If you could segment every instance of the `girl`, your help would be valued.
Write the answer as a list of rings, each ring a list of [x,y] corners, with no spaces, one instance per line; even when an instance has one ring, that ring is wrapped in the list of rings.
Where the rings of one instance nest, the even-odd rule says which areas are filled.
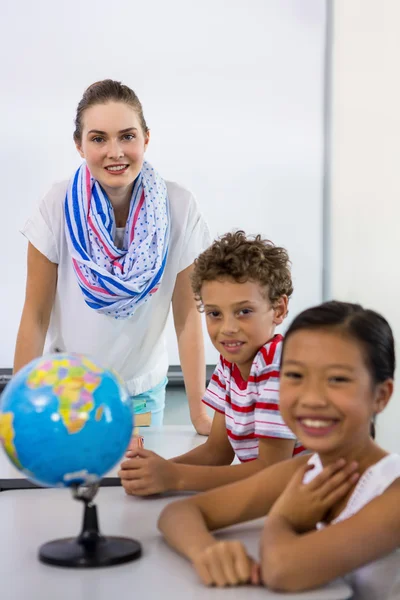
[[[395,596],[395,578],[400,562],[396,549],[400,544],[400,455],[388,453],[374,442],[370,435],[371,422],[386,406],[392,394],[395,363],[394,343],[391,328],[383,317],[358,305],[336,302],[329,302],[303,312],[293,322],[286,334],[282,353],[280,407],[285,422],[313,456],[301,456],[270,467],[246,480],[168,505],[160,516],[159,527],[171,545],[192,561],[204,583],[221,586],[260,581],[271,588],[284,591],[301,591],[322,585],[337,577],[346,575],[358,598],[383,600]],[[260,566],[256,564],[240,542],[218,542],[209,531],[267,515],[261,542]]]
[[[198,433],[209,434],[210,421],[201,402],[205,381],[205,368],[201,322],[191,290],[190,275],[195,257],[210,244],[209,232],[191,193],[175,183],[165,182],[153,167],[144,160],[150,137],[140,101],[132,90],[116,81],[104,80],[91,85],[85,92],[78,106],[75,123],[74,142],[84,162],[70,180],[54,185],[22,231],[29,241],[26,297],[16,345],[14,372],[43,352],[75,352],[92,355],[108,367],[115,368],[125,380],[131,394],[144,412],[152,411],[152,425],[162,425],[168,359],[165,346],[164,331],[171,303],[192,421]]]

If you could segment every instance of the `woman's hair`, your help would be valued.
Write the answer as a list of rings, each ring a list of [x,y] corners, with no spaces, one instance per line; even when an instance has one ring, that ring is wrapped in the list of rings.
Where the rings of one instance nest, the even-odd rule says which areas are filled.
[[[100,104],[106,104],[109,102],[123,102],[130,106],[136,111],[144,134],[149,131],[143,113],[142,105],[134,91],[127,86],[117,81],[107,79],[95,83],[89,86],[85,91],[81,100],[78,104],[75,121],[75,130],[73,135],[75,143],[80,143],[82,136],[82,120],[84,111],[92,106]]]
[[[195,260],[193,273],[191,277],[192,287],[196,299],[201,306],[201,290],[205,281],[213,281],[228,278],[240,283],[251,281],[259,283],[266,291],[272,305],[284,295],[289,298],[293,291],[289,258],[285,249],[274,245],[271,241],[264,239],[259,235],[248,237],[240,230],[235,232],[226,234],[217,240]]]
[[[301,330],[324,329],[334,329],[343,333],[359,343],[362,350],[367,368],[375,385],[394,378],[395,366],[395,350],[393,334],[389,323],[378,313],[372,310],[364,309],[362,305],[336,301],[330,301],[304,311],[295,318],[286,332],[283,344],[282,357],[284,353],[285,345],[293,333]],[[374,438],[375,432],[374,423],[371,423],[371,433]]]

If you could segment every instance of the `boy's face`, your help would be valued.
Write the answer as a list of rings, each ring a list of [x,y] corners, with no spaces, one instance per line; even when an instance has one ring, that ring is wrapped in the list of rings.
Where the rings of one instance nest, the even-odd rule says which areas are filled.
[[[222,280],[207,281],[202,284],[201,294],[209,336],[214,346],[225,359],[237,365],[243,378],[247,380],[249,376],[253,360],[259,349],[273,337],[276,326],[280,324],[286,316],[288,300],[286,296],[281,297],[273,308],[267,296],[268,290],[262,288],[258,282],[250,281],[240,283],[227,278]]]

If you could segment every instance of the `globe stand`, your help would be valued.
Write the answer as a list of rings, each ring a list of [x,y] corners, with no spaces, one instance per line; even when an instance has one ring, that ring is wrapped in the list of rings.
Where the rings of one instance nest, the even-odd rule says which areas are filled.
[[[88,486],[76,486],[73,491],[74,498],[84,503],[84,513],[81,534],[76,538],[67,538],[51,541],[41,546],[39,550],[39,561],[50,565],[77,568],[89,568],[115,565],[133,561],[141,556],[141,546],[139,542],[132,539],[120,537],[105,537],[101,535],[99,530],[96,505],[92,501],[97,492],[98,484]]]

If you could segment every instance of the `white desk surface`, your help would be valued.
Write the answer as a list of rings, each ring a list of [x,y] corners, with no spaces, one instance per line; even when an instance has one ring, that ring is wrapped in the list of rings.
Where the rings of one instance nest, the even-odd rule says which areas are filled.
[[[248,600],[271,600],[281,598],[288,600],[338,600],[351,598],[351,589],[342,582],[337,581],[321,589],[298,594],[279,594],[255,587],[220,589],[208,589],[200,583],[194,570],[188,562],[169,548],[159,534],[156,525],[161,509],[172,499],[167,497],[141,499],[126,496],[121,487],[100,488],[96,498],[101,531],[105,535],[127,536],[137,539],[143,544],[143,555],[139,560],[120,566],[86,570],[58,568],[42,564],[36,559],[39,545],[54,539],[79,535],[83,509],[81,503],[74,500],[67,489],[30,489],[0,492],[0,576],[5,600],[102,600],[139,598],[145,600],[169,599],[200,600],[242,600],[245,594]],[[145,446],[168,457],[181,453],[205,440],[194,433],[191,427],[165,427],[161,430],[145,431]],[[257,556],[261,521],[255,521],[225,530],[220,536],[226,539],[238,538],[244,542],[252,555]],[[17,478],[17,471],[7,464],[0,452],[0,478]]]

